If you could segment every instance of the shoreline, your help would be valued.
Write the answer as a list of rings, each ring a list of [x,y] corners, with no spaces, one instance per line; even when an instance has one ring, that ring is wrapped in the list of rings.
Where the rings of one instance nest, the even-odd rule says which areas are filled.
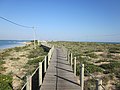
[[[22,47],[26,45],[24,44],[20,45],[6,45],[5,47],[1,48],[0,47],[0,52],[4,51],[8,49],[11,49],[17,47]]]
[[[3,50],[11,49],[17,47],[21,47],[31,44],[31,42],[18,42],[17,44],[5,45],[0,47],[0,52],[5,51]]]

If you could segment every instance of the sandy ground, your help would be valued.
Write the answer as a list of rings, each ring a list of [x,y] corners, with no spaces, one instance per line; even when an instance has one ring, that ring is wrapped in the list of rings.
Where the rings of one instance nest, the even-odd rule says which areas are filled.
[[[3,73],[2,71],[2,74],[8,74],[12,73],[13,79],[12,85],[13,85],[14,90],[18,90],[23,82],[21,79],[20,78],[24,77],[24,75],[27,73],[24,71],[27,71],[23,68],[28,61],[28,58],[26,56],[29,52],[31,50],[25,50],[27,51],[23,50],[22,50],[18,52],[17,52],[13,50],[9,52],[11,55],[7,57],[4,61],[5,61],[5,64],[2,66],[6,67],[6,69]],[[11,60],[11,58],[18,58],[14,60],[15,59]],[[17,77],[21,77],[19,78]]]

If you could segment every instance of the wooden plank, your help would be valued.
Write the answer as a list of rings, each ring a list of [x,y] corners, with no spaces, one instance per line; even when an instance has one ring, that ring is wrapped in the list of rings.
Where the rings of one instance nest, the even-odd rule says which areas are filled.
[[[42,85],[40,89],[41,90],[80,90],[80,85],[79,85],[75,76],[73,72],[72,68],[68,62],[66,57],[68,56],[66,55],[65,55],[61,49],[55,49],[53,55],[49,66],[47,71]]]

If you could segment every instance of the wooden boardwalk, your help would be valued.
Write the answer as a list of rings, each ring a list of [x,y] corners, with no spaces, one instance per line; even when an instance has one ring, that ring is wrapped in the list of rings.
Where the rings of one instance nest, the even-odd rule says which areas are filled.
[[[68,62],[66,57],[68,56],[64,53],[63,53],[62,49],[57,49],[59,48],[55,49],[51,60],[50,63],[50,64],[47,71],[42,84],[40,90],[80,90],[80,86],[77,82],[77,80],[74,74],[73,75],[73,71],[72,68]]]

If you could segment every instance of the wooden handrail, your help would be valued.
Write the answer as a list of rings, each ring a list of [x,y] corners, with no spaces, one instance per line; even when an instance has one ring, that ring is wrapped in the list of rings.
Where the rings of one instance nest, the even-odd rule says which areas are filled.
[[[42,72],[42,66],[38,66],[32,74],[30,77],[32,79],[32,78],[34,76],[39,68],[39,74],[41,74],[41,75],[39,75],[39,83],[41,85],[42,84],[42,78],[43,76],[41,76],[42,74],[41,73],[45,73],[46,71],[44,70],[45,72]],[[48,60],[48,64],[50,62],[50,59],[51,59],[54,50],[54,46],[52,46],[48,53],[47,56],[45,56],[45,58],[42,60],[42,62],[40,62],[41,64],[38,65],[42,65],[43,62],[45,63],[46,58],[48,56],[48,58],[49,60]],[[28,83],[32,83],[32,80],[29,80],[27,83],[25,83],[25,85],[22,88],[21,90],[24,90],[25,87],[27,89],[27,85]],[[45,65],[46,69],[48,68]],[[29,87],[32,88],[32,86]],[[29,82],[29,81],[31,81]],[[45,68],[44,68],[45,69]],[[40,73],[41,72],[41,73]],[[41,77],[40,76],[41,76]]]
[[[84,90],[84,69],[87,70],[84,68],[84,64],[81,64],[81,68],[80,71],[81,69],[80,76],[80,82],[81,90]],[[102,80],[99,80],[97,79],[91,74],[87,71],[87,73],[91,76],[92,76],[93,79],[97,81],[96,86],[96,90],[105,90],[105,88],[102,84]],[[68,62],[70,62],[71,67],[72,65],[72,61],[73,63],[72,59],[73,61],[73,54],[72,53],[68,53],[71,51],[67,50],[68,54],[67,52],[67,58]],[[75,62],[74,60],[74,66],[73,70],[76,74],[76,70],[75,72],[76,68],[75,65],[76,67],[76,57],[74,58]],[[62,46],[62,48],[63,48],[63,47]]]

